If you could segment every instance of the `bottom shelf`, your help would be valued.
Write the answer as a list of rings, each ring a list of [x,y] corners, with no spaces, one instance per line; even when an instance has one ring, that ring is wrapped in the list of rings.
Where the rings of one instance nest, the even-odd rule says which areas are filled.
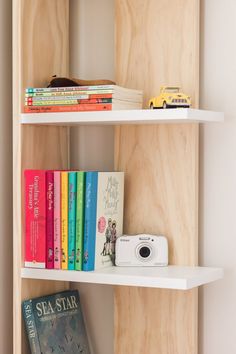
[[[77,282],[99,284],[131,286],[158,288],[186,290],[215,281],[223,277],[223,269],[219,268],[199,267],[167,266],[169,267],[141,267],[111,267],[89,272],[77,271],[55,270],[22,268],[21,273],[21,278],[48,280]]]

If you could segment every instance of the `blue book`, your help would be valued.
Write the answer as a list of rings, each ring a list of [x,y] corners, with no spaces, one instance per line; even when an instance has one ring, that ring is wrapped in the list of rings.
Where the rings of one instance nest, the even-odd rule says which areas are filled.
[[[86,172],[85,196],[84,224],[84,232],[83,255],[83,270],[86,271],[94,270],[95,256],[95,244],[96,226],[97,196],[97,192],[98,172]]]
[[[68,269],[70,270],[74,270],[75,268],[75,252],[76,230],[76,201],[77,179],[77,172],[69,172],[68,175]]]
[[[89,271],[111,266],[114,264],[115,256],[115,247],[116,239],[123,234],[123,211],[124,189],[124,172],[86,172],[85,195],[85,204],[84,227],[84,242],[83,265],[83,270]]]
[[[79,295],[77,291],[65,291],[60,293],[28,300],[23,302],[23,314],[31,351],[31,354],[48,354],[52,353],[59,354],[90,354],[90,352],[79,299]]]

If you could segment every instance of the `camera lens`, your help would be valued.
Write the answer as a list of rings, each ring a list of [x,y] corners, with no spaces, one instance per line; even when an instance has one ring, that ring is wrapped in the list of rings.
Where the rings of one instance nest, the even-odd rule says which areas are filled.
[[[144,246],[140,248],[139,253],[142,258],[146,258],[150,256],[151,251],[149,247],[145,246]]]

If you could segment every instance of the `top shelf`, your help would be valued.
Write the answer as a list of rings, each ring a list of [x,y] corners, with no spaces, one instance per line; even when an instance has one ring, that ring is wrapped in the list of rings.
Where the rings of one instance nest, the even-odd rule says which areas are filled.
[[[21,114],[21,124],[52,125],[72,126],[75,125],[89,125],[93,124],[100,125],[141,124],[179,123],[189,123],[224,122],[224,113],[197,109],[181,109],[165,109],[152,110],[148,109],[144,110],[125,110],[103,111],[81,112],[45,113]]]

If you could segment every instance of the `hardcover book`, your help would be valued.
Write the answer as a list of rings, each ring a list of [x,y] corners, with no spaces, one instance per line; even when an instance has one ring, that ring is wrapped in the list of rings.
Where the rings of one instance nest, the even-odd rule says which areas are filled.
[[[82,314],[79,298],[79,295],[77,291],[66,291],[59,293],[24,301],[22,305],[25,324],[31,350],[31,354],[49,354],[53,353],[58,354],[90,354],[87,337]]]
[[[67,270],[68,268],[68,172],[61,172],[61,269]]]
[[[77,191],[76,212],[76,246],[75,265],[75,269],[81,271],[82,269],[82,263],[83,245],[83,241],[84,219],[84,201],[85,179],[85,172],[81,171],[80,171],[78,172],[77,173]]]
[[[53,269],[54,267],[54,172],[52,171],[46,171],[46,256],[47,254],[46,263],[46,268],[49,269]]]
[[[60,269],[61,267],[61,183],[60,178],[61,180],[61,175],[60,171],[54,171],[54,268],[56,269]]]
[[[45,201],[46,183],[45,171],[41,170],[24,170],[24,180],[25,186],[24,190],[25,194],[25,260],[24,258],[25,267],[40,268],[45,268],[46,264],[46,205]]]
[[[68,269],[70,270],[74,270],[75,268],[75,249],[76,229],[76,193],[77,187],[76,183],[77,177],[77,173],[75,172],[68,172],[68,210],[68,262]]]
[[[113,265],[115,258],[115,246],[116,238],[123,234],[123,210],[124,188],[124,172],[86,172],[85,208],[84,233],[83,267],[83,270],[89,271]]]

